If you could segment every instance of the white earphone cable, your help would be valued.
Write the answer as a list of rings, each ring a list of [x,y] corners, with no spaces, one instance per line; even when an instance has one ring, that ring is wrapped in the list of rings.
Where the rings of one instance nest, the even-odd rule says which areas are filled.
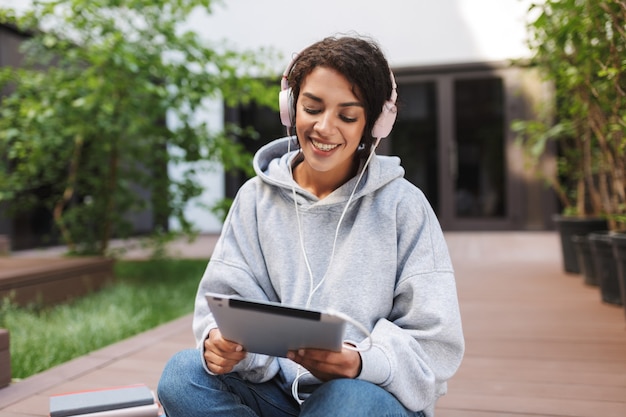
[[[314,287],[314,279],[312,271],[305,248],[300,217],[296,198],[295,185],[295,178],[292,186],[292,192],[298,227],[300,245],[310,279],[310,289],[308,298],[305,306],[308,308],[316,291],[320,288],[325,281],[333,261],[340,227],[351,203],[362,178],[371,160],[380,141],[378,137],[371,149],[367,159],[360,172],[355,185],[343,210],[338,222],[335,232],[331,254],[327,268],[320,282]],[[369,344],[364,348],[358,347],[357,343],[347,340],[343,344],[344,348],[359,352],[370,350],[373,344],[370,331],[360,323],[348,315],[335,311],[328,312],[339,316],[353,325],[366,335]],[[302,366],[298,365],[296,377],[292,383],[291,389],[293,398],[301,405],[304,401],[300,397],[298,393],[299,379],[306,375],[311,374],[309,371],[301,372]],[[293,180],[293,173],[291,163],[287,163],[290,174]],[[291,138],[288,147],[288,154],[290,151]]]

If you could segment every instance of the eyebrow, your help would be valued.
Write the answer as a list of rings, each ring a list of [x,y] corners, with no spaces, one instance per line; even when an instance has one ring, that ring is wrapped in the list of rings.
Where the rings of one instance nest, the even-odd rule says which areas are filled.
[[[304,92],[301,94],[306,97],[317,102],[322,103],[323,101],[322,99],[309,92]],[[353,106],[364,107],[364,105],[357,101],[355,102],[348,102],[339,104],[340,107],[349,107]]]

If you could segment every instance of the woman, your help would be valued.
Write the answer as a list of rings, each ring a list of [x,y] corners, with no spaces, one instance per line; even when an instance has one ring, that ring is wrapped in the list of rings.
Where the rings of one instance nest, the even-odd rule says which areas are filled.
[[[378,156],[373,153],[380,139],[388,135],[395,118],[395,83],[386,59],[375,42],[357,37],[327,38],[303,50],[285,70],[281,94],[281,118],[291,135],[295,127],[295,136],[277,140],[258,150],[253,163],[257,175],[241,188],[226,219],[221,236],[198,288],[193,327],[199,349],[177,353],[166,366],[157,391],[168,417],[227,416],[432,416],[437,398],[446,392],[446,381],[456,372],[463,355],[464,345],[453,270],[444,238],[436,217],[422,192],[403,178],[404,171],[398,158]],[[286,359],[245,352],[245,347],[222,338],[203,296],[207,291],[324,310],[338,310],[362,325],[347,327],[347,341],[340,352],[306,349],[290,352]]]

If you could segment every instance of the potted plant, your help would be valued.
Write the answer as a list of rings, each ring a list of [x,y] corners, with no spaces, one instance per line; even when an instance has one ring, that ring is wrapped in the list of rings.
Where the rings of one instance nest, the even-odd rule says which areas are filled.
[[[599,284],[596,272],[596,268],[589,238],[589,234],[576,234],[571,237],[577,259],[579,268],[585,284],[591,286],[598,286]]]
[[[608,0],[547,0],[530,8],[535,18],[529,25],[529,45],[533,55],[531,63],[537,66],[554,88],[555,102],[549,117],[543,121],[522,123],[516,128],[523,135],[526,154],[535,162],[546,155],[547,144],[556,144],[559,153],[558,169],[549,182],[559,197],[564,208],[563,216],[557,217],[556,221],[562,236],[564,267],[567,272],[579,272],[580,268],[571,257],[571,234],[578,235],[579,255],[583,255],[582,243],[588,243],[591,249],[583,252],[594,254],[593,271],[597,277],[603,301],[613,304],[626,304],[626,253],[622,252],[626,245],[626,177],[625,160],[626,134],[626,70],[622,59],[626,52],[626,11],[619,3]],[[595,223],[586,231],[580,222],[592,217]]]
[[[591,2],[547,0],[539,4],[533,4],[529,13],[536,17],[528,25],[528,44],[532,54],[530,65],[536,67],[552,89],[554,99],[539,110],[540,117],[534,120],[514,122],[512,127],[518,134],[518,139],[529,162],[555,192],[562,206],[562,212],[553,218],[561,237],[563,267],[566,272],[580,273],[581,269],[572,240],[574,236],[583,236],[581,244],[588,244],[585,237],[592,232],[608,229],[601,200],[602,183],[598,181],[599,153],[599,141],[594,134],[594,126],[589,124],[589,110],[590,86],[595,70],[595,51],[592,39],[588,38],[589,27],[599,22],[586,20],[588,13],[594,8]],[[546,160],[557,154],[555,164],[545,164]]]
[[[593,8],[588,2],[583,20],[587,23],[585,35],[589,51],[587,67],[584,71],[584,78],[587,88],[584,104],[584,120],[594,140],[594,158],[597,162],[596,169],[591,178],[594,182],[601,211],[607,220],[609,233],[591,233],[590,239],[603,301],[623,306],[626,301],[626,279],[623,265],[626,260],[626,252],[624,243],[626,227],[626,71],[623,59],[626,53],[626,10],[614,1],[596,1]]]
[[[618,283],[621,296],[621,301],[624,308],[624,313],[626,316],[626,233],[622,232],[611,234],[611,241],[616,267]]]

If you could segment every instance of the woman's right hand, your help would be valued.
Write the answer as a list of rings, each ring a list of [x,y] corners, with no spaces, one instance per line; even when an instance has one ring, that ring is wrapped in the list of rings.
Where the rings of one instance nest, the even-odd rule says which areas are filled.
[[[231,372],[236,364],[245,358],[247,353],[240,344],[224,339],[219,329],[215,328],[209,332],[209,336],[204,342],[204,359],[209,370],[215,374],[225,374]]]

